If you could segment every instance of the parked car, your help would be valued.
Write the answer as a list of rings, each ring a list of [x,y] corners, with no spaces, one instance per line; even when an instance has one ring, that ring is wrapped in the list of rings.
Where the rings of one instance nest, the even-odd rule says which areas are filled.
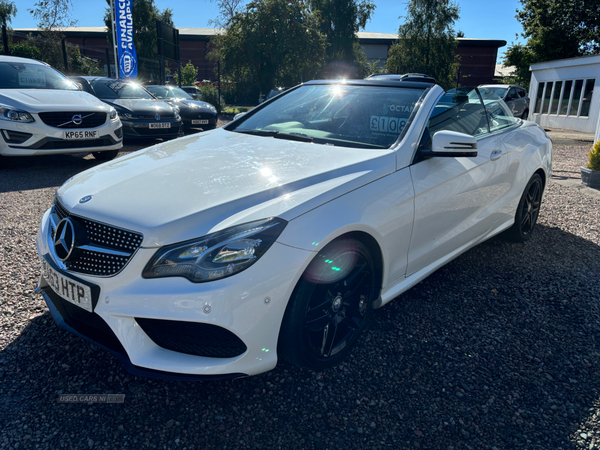
[[[200,127],[205,131],[216,128],[218,117],[216,108],[211,104],[193,99],[191,95],[176,86],[148,85],[144,87],[157,98],[177,107],[185,128]]]
[[[108,160],[114,158],[122,146],[122,126],[115,109],[84,92],[62,74],[45,63],[30,59],[0,55],[0,159],[5,156],[20,156],[65,153],[91,153],[98,160]]]
[[[191,95],[194,100],[201,100],[202,96],[201,90],[196,86],[182,86],[181,89]]]
[[[480,89],[486,89],[491,91],[505,102],[515,117],[518,117],[526,120],[528,118],[530,101],[527,91],[523,87],[516,85],[488,84],[479,86]]]
[[[461,89],[448,93],[435,84],[391,80],[308,81],[259,106],[214,133],[197,134],[146,149],[76,175],[57,191],[54,205],[44,214],[36,244],[43,267],[39,287],[57,324],[114,352],[132,373],[171,378],[234,377],[257,374],[274,368],[279,358],[315,370],[323,370],[348,357],[375,308],[381,307],[466,250],[500,233],[515,241],[527,241],[534,232],[544,188],[551,175],[551,141],[539,125],[515,118],[500,99],[482,101],[478,92]]]
[[[183,135],[182,121],[177,108],[155,97],[143,87],[131,81],[104,77],[84,76],[69,77],[81,86],[83,90],[97,97],[115,108],[123,124],[124,138],[174,138]]]

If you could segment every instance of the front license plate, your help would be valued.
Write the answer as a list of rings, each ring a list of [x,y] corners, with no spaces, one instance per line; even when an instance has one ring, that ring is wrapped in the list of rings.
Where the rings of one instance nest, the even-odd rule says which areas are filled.
[[[53,291],[63,299],[88,311],[93,313],[91,288],[87,286],[61,274],[52,268],[44,259],[41,260],[42,268],[42,272],[44,277]]]
[[[160,129],[171,128],[171,123],[169,122],[165,122],[161,123],[150,123],[149,126],[150,129]]]
[[[209,120],[192,120],[192,124],[195,125],[209,124]]]
[[[99,131],[64,131],[64,139],[69,140],[84,140],[99,139]]]

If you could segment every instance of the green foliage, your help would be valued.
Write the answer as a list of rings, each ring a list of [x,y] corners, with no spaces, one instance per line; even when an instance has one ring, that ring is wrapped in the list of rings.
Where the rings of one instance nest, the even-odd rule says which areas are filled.
[[[383,73],[385,69],[381,64],[380,60],[368,62],[366,55],[364,51],[357,41],[354,46],[354,63],[356,72],[351,78],[365,78],[373,74],[379,73]]]
[[[454,24],[459,18],[459,7],[448,0],[410,0],[407,7],[407,14],[404,22],[399,28],[399,41],[391,46],[386,66],[388,72],[400,74],[407,73],[423,73],[435,78],[438,84],[445,88],[451,88],[455,83],[459,61],[454,52],[458,43],[454,29]]]
[[[518,44],[513,43],[507,50],[504,55],[503,62],[505,66],[515,66],[516,69],[514,75],[510,77],[512,80],[506,82],[506,84],[518,84],[528,89],[530,83],[531,75],[529,68],[531,64],[538,61],[538,58],[534,52],[526,45]]]
[[[275,86],[293,86],[302,79],[307,80],[315,77],[324,61],[326,41],[319,29],[320,20],[318,14],[310,12],[302,0],[255,0],[248,4],[245,11],[235,15],[232,19],[227,33],[217,37],[212,51],[209,56],[213,60],[222,62],[221,68],[226,78],[234,79],[238,81],[244,80],[254,86],[258,86],[260,92],[267,93]]]
[[[97,61],[88,58],[81,55],[79,47],[68,47],[67,52],[69,69],[66,73],[74,75],[90,75],[104,76],[104,70],[100,68]]]
[[[12,18],[16,16],[17,8],[14,2],[9,0],[0,0],[0,27],[3,25],[8,27],[11,22]]]
[[[73,26],[78,22],[71,18],[70,10],[72,6],[71,0],[40,0],[33,5],[33,9],[28,10],[33,17],[38,21],[38,28],[51,32],[63,29],[67,27]]]
[[[364,29],[375,9],[375,4],[369,0],[339,0],[335,1],[327,0],[308,0],[312,12],[319,12],[322,20],[320,27],[321,32],[327,37],[328,46],[326,52],[326,59],[327,63],[338,62],[343,62],[350,64],[356,62],[355,46],[358,42],[356,34],[359,30]]]
[[[21,57],[34,59],[41,60],[42,58],[40,50],[37,47],[30,45],[26,42],[21,42],[21,43],[10,46],[11,56]]]
[[[590,150],[588,155],[589,157],[589,162],[587,166],[590,170],[600,171],[600,141],[599,141],[594,144]]]
[[[513,43],[504,54],[504,65],[516,65],[517,71],[516,76],[519,84],[529,87],[531,74],[528,67],[533,63],[600,53],[600,6],[598,0],[520,0],[523,9],[517,11],[517,18],[523,26],[524,31],[521,35],[527,39],[526,45]]]
[[[159,79],[159,69],[157,39],[156,20],[160,20],[169,26],[174,26],[171,9],[167,8],[161,12],[155,4],[153,0],[132,0],[134,36],[134,42],[138,59],[138,81],[146,79]],[[110,6],[110,0],[105,0],[109,6],[105,11],[104,22],[108,29],[108,41],[112,44],[112,24]]]
[[[200,86],[201,94],[201,100],[208,103],[212,104],[216,108],[218,113],[221,114],[221,109],[226,105],[222,97],[219,105],[219,101],[218,88],[215,87],[209,84],[205,84]]]
[[[179,83],[179,78],[178,74],[174,74],[174,83],[179,85],[186,86],[194,85],[198,73],[198,69],[194,66],[190,60],[181,70],[181,83]]]

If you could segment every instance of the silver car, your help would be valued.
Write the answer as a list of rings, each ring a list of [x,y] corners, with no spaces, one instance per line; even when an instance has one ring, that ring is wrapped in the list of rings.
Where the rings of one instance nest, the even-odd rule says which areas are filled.
[[[498,84],[491,84],[487,85],[481,85],[478,87],[488,89],[503,99],[515,117],[518,117],[526,120],[529,114],[529,107],[530,101],[526,89],[518,85]]]

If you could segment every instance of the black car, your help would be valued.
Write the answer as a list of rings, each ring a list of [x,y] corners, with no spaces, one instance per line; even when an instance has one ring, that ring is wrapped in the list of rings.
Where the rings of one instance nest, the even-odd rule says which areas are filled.
[[[180,88],[189,94],[190,94],[193,99],[195,100],[199,100],[202,98],[201,91],[197,86],[183,86]]]
[[[217,124],[217,111],[215,107],[209,103],[193,99],[192,96],[180,88],[175,86],[153,85],[148,85],[144,87],[156,97],[179,108],[184,125],[188,129],[192,127],[201,127],[204,131],[214,129]]]
[[[173,138],[183,135],[182,121],[178,109],[171,105],[158,99],[141,86],[128,80],[114,79],[102,77],[79,76],[70,78],[81,86],[83,90],[94,95],[115,108],[122,122],[125,138]]]

